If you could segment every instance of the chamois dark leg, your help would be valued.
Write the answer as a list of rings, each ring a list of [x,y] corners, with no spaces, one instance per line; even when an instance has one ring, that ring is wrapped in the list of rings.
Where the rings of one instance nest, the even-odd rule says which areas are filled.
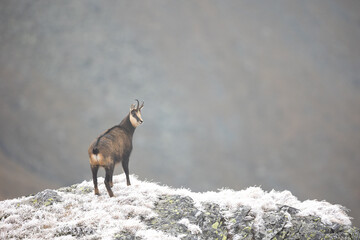
[[[126,176],[127,184],[127,186],[131,185],[129,175],[129,170],[128,166],[129,160],[128,157],[126,160],[125,158],[122,162],[123,169]]]
[[[110,169],[110,186],[112,189],[113,185],[113,177],[114,169],[115,165],[112,165]]]
[[[114,195],[111,189],[110,183],[111,175],[111,167],[106,167],[105,169],[106,173],[105,180],[104,182],[107,190],[110,197],[113,197]]]
[[[99,167],[98,165],[90,165],[92,172],[93,179],[94,189],[95,195],[100,195],[98,188],[97,178],[97,174]]]

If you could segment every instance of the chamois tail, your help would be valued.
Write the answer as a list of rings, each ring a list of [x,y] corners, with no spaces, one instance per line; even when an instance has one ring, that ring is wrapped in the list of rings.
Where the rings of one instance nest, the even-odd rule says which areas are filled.
[[[100,136],[97,140],[93,147],[92,153],[95,155],[97,155],[99,152],[99,150],[97,146],[98,146],[100,139],[102,136]]]
[[[99,149],[96,147],[94,147],[92,151],[93,154],[97,155],[99,153]]]

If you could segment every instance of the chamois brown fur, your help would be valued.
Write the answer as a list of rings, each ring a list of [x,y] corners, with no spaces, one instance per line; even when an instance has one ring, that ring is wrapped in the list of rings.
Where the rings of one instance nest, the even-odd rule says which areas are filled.
[[[98,188],[97,181],[97,174],[99,167],[104,167],[106,173],[104,182],[107,190],[110,197],[115,196],[110,188],[114,185],[112,181],[115,164],[122,162],[121,163],[127,179],[127,185],[130,185],[129,171],[128,167],[130,155],[133,147],[132,144],[132,140],[135,128],[143,122],[141,115],[141,108],[143,107],[144,103],[140,106],[137,99],[137,106],[135,109],[135,105],[131,105],[130,112],[121,122],[120,124],[109,129],[92,142],[88,150],[90,165],[92,172],[95,195],[100,195]]]

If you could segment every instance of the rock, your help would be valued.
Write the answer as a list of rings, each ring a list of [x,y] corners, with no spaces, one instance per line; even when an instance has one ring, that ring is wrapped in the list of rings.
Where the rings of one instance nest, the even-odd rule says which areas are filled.
[[[68,187],[63,187],[57,190],[61,192],[62,192],[78,194],[87,194],[93,192],[93,189],[91,187],[87,187],[83,186],[79,187],[78,188],[79,184],[75,184]]]
[[[66,236],[70,235],[78,238],[83,237],[86,235],[90,235],[94,233],[94,229],[90,227],[86,226],[76,225],[78,226],[65,226],[57,229],[56,232],[55,237]]]
[[[165,195],[160,197],[159,201],[155,205],[154,211],[158,214],[158,217],[151,219],[145,222],[149,227],[166,233],[173,236],[180,237],[183,239],[197,239],[205,236],[209,239],[223,239],[227,234],[227,229],[225,225],[225,220],[220,212],[219,206],[215,204],[205,204],[202,210],[197,209],[194,205],[194,201],[189,197],[185,197],[177,195]],[[185,221],[188,224],[184,224]],[[184,221],[180,220],[187,219]]]
[[[118,233],[114,236],[114,239],[117,240],[139,240],[143,238],[137,237],[133,234],[128,232],[123,231]]]
[[[56,191],[48,189],[38,193],[32,198],[29,200],[30,204],[31,204],[37,207],[43,206],[47,206],[51,205],[55,202],[61,202],[62,200],[62,199],[58,194]]]
[[[321,222],[319,218],[315,216],[305,217],[297,216],[298,210],[294,208],[286,206],[281,206],[278,210],[265,212],[262,217],[263,223],[262,228],[258,229],[254,226],[254,216],[251,215],[251,208],[247,206],[240,206],[232,218],[228,219],[223,215],[221,210],[217,204],[212,204],[206,203],[199,209],[194,206],[192,198],[175,195],[165,195],[160,197],[158,202],[155,205],[154,210],[159,216],[145,221],[147,226],[166,233],[170,235],[184,239],[254,239],[258,240],[265,239],[353,239],[360,239],[360,234],[359,229],[351,226],[343,226],[338,224],[328,225]],[[189,225],[198,227],[200,231],[194,232],[190,231],[189,227],[181,223],[181,219],[188,219]],[[130,238],[118,238],[121,239],[132,239]]]

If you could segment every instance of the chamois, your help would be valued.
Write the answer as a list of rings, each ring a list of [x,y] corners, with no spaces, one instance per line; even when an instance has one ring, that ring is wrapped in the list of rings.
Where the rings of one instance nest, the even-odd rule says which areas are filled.
[[[128,166],[129,162],[129,158],[133,147],[132,142],[133,135],[136,127],[143,123],[141,115],[141,110],[144,105],[144,101],[139,107],[139,102],[136,98],[137,106],[134,104],[131,105],[129,114],[117,125],[109,129],[92,142],[88,150],[93,179],[95,195],[100,195],[97,183],[97,174],[99,167],[104,167],[106,173],[104,182],[108,193],[110,197],[115,196],[110,188],[114,185],[112,181],[114,168],[116,163],[121,163],[126,176],[127,186],[131,185],[129,175],[129,170]]]

